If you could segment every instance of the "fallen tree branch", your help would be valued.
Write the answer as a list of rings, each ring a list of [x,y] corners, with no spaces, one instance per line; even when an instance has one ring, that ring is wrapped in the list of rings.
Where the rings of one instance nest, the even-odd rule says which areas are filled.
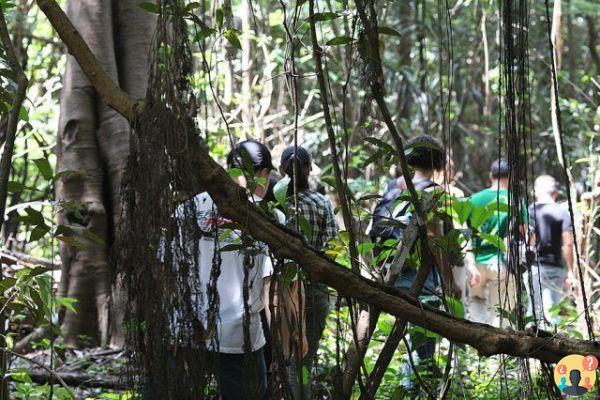
[[[60,270],[61,265],[49,259],[43,258],[36,258],[24,253],[9,250],[5,250],[0,252],[0,263],[8,265],[21,265],[27,267],[42,266],[50,268],[54,270]]]
[[[127,381],[113,375],[99,376],[91,376],[84,372],[55,372],[51,374],[46,371],[30,371],[29,376],[33,382],[43,384],[51,382],[52,378],[61,379],[65,384],[73,387],[90,388],[100,388],[107,389],[124,390],[128,389]]]
[[[246,191],[233,183],[229,175],[210,155],[200,142],[198,132],[187,132],[196,136],[185,153],[191,157],[197,172],[195,181],[190,183],[199,191],[206,190],[216,203],[222,216],[235,221],[255,238],[268,244],[277,257],[291,259],[303,267],[315,281],[324,283],[338,291],[341,296],[351,297],[371,304],[386,312],[428,329],[452,341],[469,345],[478,351],[480,356],[491,356],[497,354],[535,358],[545,362],[555,362],[570,354],[590,354],[600,358],[600,344],[596,341],[571,339],[555,335],[541,337],[531,332],[496,328],[489,325],[468,321],[420,303],[417,298],[369,280],[332,261],[323,254],[308,246],[301,235],[272,220],[249,200]],[[66,34],[65,30],[72,25],[56,19],[56,3],[52,0],[37,0],[53,26],[60,34],[70,51],[79,63],[93,64],[94,57],[80,35]],[[96,74],[102,71],[97,62],[92,68]],[[124,114],[131,121],[136,115]],[[135,102],[127,95],[131,108]],[[105,88],[98,91],[102,96],[107,92]],[[189,117],[172,115],[174,119]],[[88,51],[78,51],[84,47]],[[45,12],[53,9],[52,13]]]

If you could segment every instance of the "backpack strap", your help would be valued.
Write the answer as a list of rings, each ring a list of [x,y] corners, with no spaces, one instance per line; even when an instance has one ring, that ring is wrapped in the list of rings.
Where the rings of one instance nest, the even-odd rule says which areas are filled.
[[[410,205],[410,201],[407,200],[397,206],[392,213],[392,218],[397,218],[405,213]],[[414,188],[419,191],[427,189],[438,185],[434,182],[430,180],[426,179],[418,182],[414,184]],[[404,189],[406,190],[401,191],[398,197],[405,193],[409,189]]]

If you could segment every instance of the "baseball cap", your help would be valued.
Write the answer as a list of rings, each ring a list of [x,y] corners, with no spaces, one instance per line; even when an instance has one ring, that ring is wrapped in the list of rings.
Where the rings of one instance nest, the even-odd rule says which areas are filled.
[[[309,152],[304,148],[300,146],[295,147],[293,146],[289,146],[282,152],[280,165],[285,168],[293,157],[297,159],[301,165],[307,167],[311,165],[312,158]]]
[[[274,169],[272,162],[271,154],[268,148],[263,144],[255,140],[247,140],[237,143],[229,153],[227,157],[227,163],[229,167],[236,167],[244,170],[245,163],[244,160],[246,159],[251,162],[255,171],[256,171],[266,168],[270,170]]]

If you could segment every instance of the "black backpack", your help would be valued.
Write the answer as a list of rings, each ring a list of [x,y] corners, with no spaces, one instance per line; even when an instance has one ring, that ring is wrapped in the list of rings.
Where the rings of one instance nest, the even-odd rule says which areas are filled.
[[[410,201],[405,201],[399,204],[399,200],[406,191],[395,187],[388,191],[377,204],[372,214],[372,222],[369,234],[370,239],[374,243],[382,243],[389,239],[397,240],[401,238],[408,223],[410,218],[402,218],[406,213],[410,205]],[[437,185],[429,180],[423,180],[414,184],[416,190],[424,190]]]

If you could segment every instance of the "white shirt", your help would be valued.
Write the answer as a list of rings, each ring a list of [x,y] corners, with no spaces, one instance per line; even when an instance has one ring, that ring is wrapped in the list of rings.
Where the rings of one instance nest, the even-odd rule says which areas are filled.
[[[199,226],[203,234],[199,242],[200,297],[199,308],[200,320],[209,331],[217,332],[206,342],[209,349],[225,353],[244,354],[244,282],[247,277],[249,320],[249,343],[252,351],[258,350],[266,344],[259,312],[263,309],[263,278],[272,276],[272,265],[266,245],[255,241],[245,247],[240,244],[242,232],[221,226],[231,222],[220,217],[213,201],[207,193],[201,193],[194,198]],[[221,252],[220,274],[217,280],[217,289],[219,306],[217,315],[209,315],[209,288],[214,263],[215,245],[217,241]]]

